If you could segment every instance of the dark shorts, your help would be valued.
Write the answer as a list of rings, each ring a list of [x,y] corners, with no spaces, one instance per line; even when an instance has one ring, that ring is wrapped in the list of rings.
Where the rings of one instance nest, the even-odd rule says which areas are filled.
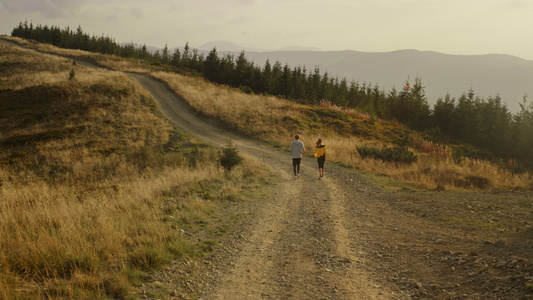
[[[301,161],[301,158],[293,158],[293,166],[295,166],[300,165]]]
[[[318,167],[320,168],[324,168],[325,160],[326,160],[326,156],[324,155],[322,156],[317,158],[318,163]]]

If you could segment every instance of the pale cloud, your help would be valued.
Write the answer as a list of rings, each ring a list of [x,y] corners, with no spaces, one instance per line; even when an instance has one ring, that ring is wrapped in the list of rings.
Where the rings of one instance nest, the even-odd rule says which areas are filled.
[[[174,12],[179,10],[181,8],[175,3],[169,3],[167,7],[168,7],[168,11],[170,12]]]
[[[142,44],[161,46],[168,42],[170,47],[184,45],[187,41],[192,46],[199,46],[207,42],[224,40],[245,46],[270,50],[296,45],[320,48],[326,50],[338,50],[351,49],[361,51],[377,52],[407,49],[429,50],[453,54],[469,54],[502,53],[533,59],[533,36],[529,29],[533,27],[532,6],[528,0],[471,0],[467,1],[429,0],[290,0],[128,0],[0,0],[0,33],[8,33],[21,21],[28,20],[36,24],[75,27],[79,25],[87,32],[103,33],[112,37],[118,42],[133,40]]]
[[[135,8],[130,8],[129,11],[130,15],[138,19],[142,19],[144,16],[143,10],[138,7],[133,7]]]
[[[17,14],[22,13],[38,13],[47,18],[58,18],[66,16],[73,13],[76,13],[81,5],[87,1],[85,0],[46,0],[42,1],[28,0],[2,0],[2,8],[9,13],[13,13]]]
[[[522,0],[511,0],[504,4],[504,6],[514,9],[524,9],[530,6],[531,6],[529,2]]]

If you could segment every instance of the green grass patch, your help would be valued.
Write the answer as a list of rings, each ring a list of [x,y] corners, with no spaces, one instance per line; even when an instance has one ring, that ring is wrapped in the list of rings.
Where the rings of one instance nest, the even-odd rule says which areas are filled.
[[[373,159],[380,160],[384,162],[399,164],[412,164],[418,160],[418,156],[404,147],[399,147],[380,149],[375,148],[371,147],[356,147],[357,151],[362,159]]]

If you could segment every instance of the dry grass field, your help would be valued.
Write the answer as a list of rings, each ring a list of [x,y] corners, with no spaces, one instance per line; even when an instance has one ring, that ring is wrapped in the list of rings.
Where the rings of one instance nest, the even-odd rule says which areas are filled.
[[[217,151],[177,129],[161,116],[148,92],[121,72],[88,68],[68,60],[0,44],[0,299],[74,298],[79,299],[112,298],[129,298],[147,272],[165,265],[177,258],[199,257],[211,248],[221,231],[212,221],[219,217],[222,205],[246,200],[244,191],[254,190],[269,178],[269,171],[259,162],[247,159],[233,171],[230,180],[217,164]],[[286,150],[295,133],[299,133],[310,150],[318,138],[322,138],[329,149],[328,160],[357,169],[384,185],[396,189],[410,188],[433,189],[440,185],[449,190],[491,190],[532,189],[531,174],[512,174],[503,167],[483,161],[465,159],[456,163],[452,155],[454,147],[431,144],[407,128],[351,111],[344,111],[325,103],[318,107],[301,105],[271,96],[245,94],[236,89],[210,84],[199,78],[152,70],[151,75],[164,82],[201,114],[218,122],[228,128]],[[410,165],[395,164],[359,157],[355,147],[385,148],[406,137],[411,141],[410,150],[418,155],[418,161]],[[149,67],[138,61],[57,48],[13,39],[42,51],[91,60],[110,69],[149,72]],[[488,184],[475,184],[480,179]]]
[[[211,84],[199,78],[182,75],[170,72],[152,71],[151,75],[165,82],[180,95],[196,110],[205,116],[218,121],[230,129],[281,147],[288,145],[295,133],[299,133],[307,145],[313,145],[318,138],[322,138],[329,149],[328,159],[342,163],[367,173],[385,175],[396,181],[403,182],[426,189],[432,189],[438,186],[450,189],[528,190],[533,188],[531,173],[514,174],[502,164],[498,165],[485,161],[466,158],[457,163],[453,158],[453,147],[444,145],[436,145],[425,140],[417,133],[396,124],[381,120],[372,120],[368,115],[351,110],[344,110],[326,103],[320,107],[306,106],[271,96],[259,95],[248,95],[230,87]],[[386,148],[407,136],[411,142],[411,149],[418,157],[418,161],[410,165],[397,165],[376,160],[363,159],[357,154],[356,147],[365,147]],[[136,60],[127,60],[116,57],[92,54],[80,51],[67,50],[37,43],[31,46],[43,51],[49,51],[94,60],[99,64],[115,70],[147,72],[154,68]],[[23,43],[30,43],[21,39],[11,38]]]
[[[287,147],[297,132],[308,147],[312,148],[317,139],[321,137],[328,148],[328,159],[350,166],[370,174],[378,174],[425,189],[433,189],[440,185],[447,189],[488,189],[501,190],[532,189],[531,174],[513,174],[505,168],[486,161],[466,159],[456,163],[452,157],[453,147],[433,144],[425,140],[417,133],[392,123],[380,120],[372,120],[365,115],[352,112],[325,105],[319,107],[305,106],[271,96],[245,94],[236,89],[211,84],[199,79],[166,72],[152,72],[153,76],[165,82],[188,102],[196,110],[208,117],[216,120],[233,130],[237,130],[249,136],[269,142],[280,147]],[[410,165],[399,165],[371,159],[361,159],[356,150],[357,146],[381,148],[391,147],[393,143],[408,136],[412,145],[409,149],[418,155],[418,161]],[[312,157],[312,151],[308,151],[308,155]]]
[[[183,134],[160,115],[150,95],[137,84],[121,73],[90,69],[68,60],[0,44],[0,299],[68,298],[72,299],[127,298],[146,272],[167,264],[174,259],[201,256],[217,240],[211,220],[217,217],[218,207],[224,203],[243,200],[240,190],[255,185],[253,180],[265,180],[269,174],[259,163],[247,160],[233,171],[229,181],[217,163],[217,151]]]

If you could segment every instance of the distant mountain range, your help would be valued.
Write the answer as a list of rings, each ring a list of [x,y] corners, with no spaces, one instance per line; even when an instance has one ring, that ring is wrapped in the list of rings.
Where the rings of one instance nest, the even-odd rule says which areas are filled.
[[[250,52],[261,52],[270,51],[272,50],[267,50],[248,47],[244,47],[231,42],[223,41],[215,41],[204,44],[197,48],[198,50],[209,51],[216,47],[217,51],[228,52],[235,52],[240,53],[241,51]],[[319,48],[313,47],[289,46],[281,49],[277,49],[273,51],[323,51]]]
[[[349,50],[339,51],[322,51],[316,48],[289,47],[284,49],[265,51],[244,47],[228,42],[219,41],[205,44],[197,48],[199,52],[206,54],[215,47],[220,56],[229,53],[237,55],[244,50],[247,59],[257,65],[263,67],[267,59],[273,64],[278,61],[283,65],[287,64],[292,67],[299,66],[305,66],[308,71],[313,71],[317,65],[322,73],[327,72],[330,77],[346,78],[348,82],[369,83],[373,85],[377,85],[387,93],[394,87],[401,89],[407,80],[413,83],[416,77],[420,77],[430,105],[435,104],[438,98],[444,98],[447,94],[456,99],[471,88],[479,98],[500,96],[511,112],[518,113],[524,95],[530,95],[528,104],[533,98],[533,61],[525,60],[514,56],[499,54],[475,55],[452,55],[429,51],[407,50],[401,50],[389,52],[362,52]]]

